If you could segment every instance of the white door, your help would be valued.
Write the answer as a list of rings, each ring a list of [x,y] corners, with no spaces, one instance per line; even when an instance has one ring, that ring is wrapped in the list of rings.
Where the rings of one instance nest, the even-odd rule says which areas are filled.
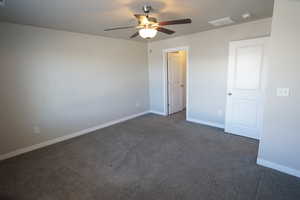
[[[260,38],[256,39],[232,42],[230,44],[229,56],[228,75],[227,101],[226,112],[226,118],[225,131],[229,133],[235,134],[252,138],[259,139],[262,127],[263,101],[263,97],[265,85],[265,75],[268,59],[267,54],[268,38]]]
[[[183,98],[183,90],[184,84],[182,78],[182,66],[181,57],[179,53],[177,52],[172,52],[168,53],[168,89],[169,93],[168,97],[169,110],[169,114],[172,114],[183,110],[184,109]]]

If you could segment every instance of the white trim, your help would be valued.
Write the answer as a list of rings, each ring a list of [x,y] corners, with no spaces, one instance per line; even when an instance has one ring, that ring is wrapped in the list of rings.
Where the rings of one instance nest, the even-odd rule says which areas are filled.
[[[245,93],[244,92],[242,96],[248,99],[250,98],[255,100],[257,103],[257,116],[256,114],[258,124],[257,131],[256,128],[248,128],[237,125],[232,122],[232,117],[233,101],[232,97],[226,96],[225,119],[225,130],[227,133],[234,134],[246,137],[248,137],[260,140],[262,134],[264,114],[265,98],[265,92],[267,80],[268,60],[268,49],[269,37],[263,36],[265,37],[258,37],[250,39],[241,40],[235,41],[229,41],[229,54],[227,68],[227,86],[226,93],[233,93],[237,90],[234,86],[235,73],[236,63],[236,49],[241,47],[257,45],[263,46],[263,52],[261,64],[262,66],[260,70],[260,86],[257,90],[261,91],[253,96]]]
[[[287,174],[298,177],[300,178],[300,171],[295,169],[291,168],[278,164],[268,161],[263,159],[257,158],[257,164],[265,167],[274,169]]]
[[[155,114],[159,115],[166,116],[166,113],[158,111],[150,110],[149,113]]]
[[[207,121],[200,120],[192,118],[187,118],[187,121],[196,123],[209,126],[218,128],[223,129],[225,128],[224,124],[218,123]]]
[[[0,161],[3,160],[17,156],[31,151],[38,149],[57,143],[73,138],[90,133],[97,130],[107,127],[138,117],[146,114],[150,112],[148,111],[144,111],[146,112],[143,112],[125,117],[122,118],[117,120],[112,121],[93,127],[86,129],[67,135],[53,139],[37,144],[27,147],[19,149],[16,150],[6,154],[0,155]]]
[[[168,85],[167,80],[167,58],[166,53],[180,51],[186,51],[186,118],[188,118],[189,110],[189,68],[189,46],[182,46],[184,47],[179,47],[173,48],[163,49],[163,88],[164,109],[165,116],[169,115],[168,114],[168,108],[167,110],[168,101],[167,103],[168,99],[167,97],[168,95],[168,91],[167,89]]]

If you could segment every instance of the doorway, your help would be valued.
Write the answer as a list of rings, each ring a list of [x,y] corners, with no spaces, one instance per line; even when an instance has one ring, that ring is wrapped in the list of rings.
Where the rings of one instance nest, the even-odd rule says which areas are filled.
[[[261,38],[239,41],[235,41],[230,43],[228,74],[227,104],[226,109],[226,117],[225,132],[252,138],[259,139],[262,131],[263,116],[264,92],[266,85],[266,74],[268,63],[268,56],[267,52],[268,48],[268,37]]]
[[[165,51],[166,65],[166,114],[179,117],[186,119],[187,97],[187,49],[174,49],[172,50]]]

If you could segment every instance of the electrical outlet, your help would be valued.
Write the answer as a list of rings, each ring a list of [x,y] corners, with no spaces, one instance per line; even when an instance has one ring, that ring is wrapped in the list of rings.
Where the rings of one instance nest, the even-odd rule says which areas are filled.
[[[34,126],[33,129],[34,134],[40,134],[41,132],[40,127],[38,126]]]
[[[137,106],[135,107],[140,107],[140,103],[138,102],[137,101],[135,105]]]

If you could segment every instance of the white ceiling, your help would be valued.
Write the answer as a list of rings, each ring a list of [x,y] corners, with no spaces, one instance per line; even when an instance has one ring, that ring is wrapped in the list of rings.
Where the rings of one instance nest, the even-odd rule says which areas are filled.
[[[253,16],[250,20],[256,20],[263,18],[271,17],[272,15],[274,0],[6,0],[6,7],[0,7],[0,21],[6,21],[21,24],[27,24],[31,25],[75,32],[85,33],[111,37],[128,39],[136,30],[122,30],[107,32],[102,31],[106,28],[117,26],[134,25],[137,23],[132,14],[141,13],[143,4],[150,4],[154,9],[152,15],[156,17],[161,21],[183,18],[192,18],[193,23],[185,25],[175,25],[167,27],[176,31],[175,35],[169,36],[161,33],[153,40],[156,40],[208,30],[215,28],[207,23],[208,21],[229,16],[233,18],[237,23],[242,23],[249,20],[243,20],[241,15],[249,11]],[[138,37],[134,40],[146,41]]]

